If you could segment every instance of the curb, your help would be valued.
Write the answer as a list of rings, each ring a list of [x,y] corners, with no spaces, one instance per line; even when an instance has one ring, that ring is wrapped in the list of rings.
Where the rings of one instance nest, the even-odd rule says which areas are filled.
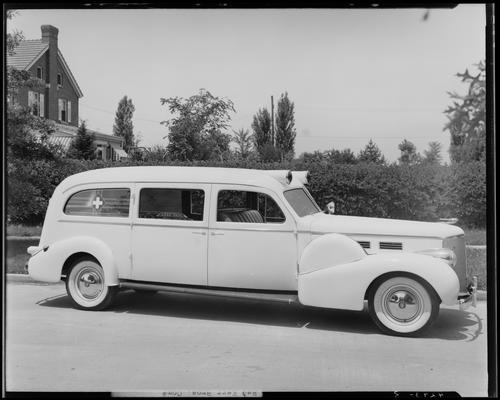
[[[18,282],[38,284],[49,285],[54,285],[63,284],[63,282],[62,281],[54,283],[49,283],[37,281],[31,278],[29,275],[25,274],[7,274],[7,282]],[[480,301],[486,301],[487,297],[487,292],[484,290],[478,290],[477,293],[477,300]]]
[[[6,274],[7,279],[6,280],[7,283],[12,282],[27,283],[43,285],[57,285],[65,283],[61,281],[53,283],[52,283],[37,281],[32,278],[27,274],[17,274],[10,273]]]
[[[40,238],[40,236],[6,236],[6,239],[9,240],[39,240]]]

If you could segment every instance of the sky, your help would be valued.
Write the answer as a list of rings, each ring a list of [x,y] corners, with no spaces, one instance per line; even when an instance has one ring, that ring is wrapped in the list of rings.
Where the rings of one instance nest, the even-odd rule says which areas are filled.
[[[455,74],[466,70],[475,71],[474,64],[485,58],[485,5],[469,4],[450,9],[431,9],[427,20],[422,19],[427,9],[216,9],[194,10],[171,9],[71,10],[21,10],[7,25],[7,31],[21,30],[26,39],[40,39],[40,25],[51,24],[59,29],[59,47],[84,94],[80,101],[80,117],[90,129],[111,134],[118,102],[126,94],[135,104],[134,133],[140,137],[142,146],[167,145],[168,129],[159,123],[172,117],[159,99],[177,96],[186,98],[205,88],[215,96],[228,98],[234,102],[236,113],[231,114],[231,130],[250,129],[254,114],[262,107],[271,108],[271,95],[275,104],[283,92],[295,103],[296,156],[305,151],[351,148],[356,154],[372,138],[389,161],[396,161],[400,154],[398,144],[404,139],[412,141],[422,153],[431,141],[442,142],[444,161],[448,161],[449,133],[442,131],[447,119],[443,112],[451,102],[447,91],[466,93],[467,87]]]

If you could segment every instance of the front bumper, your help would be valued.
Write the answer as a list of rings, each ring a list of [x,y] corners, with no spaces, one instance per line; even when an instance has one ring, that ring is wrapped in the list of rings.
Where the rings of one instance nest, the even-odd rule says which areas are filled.
[[[463,295],[459,295],[458,299],[459,309],[463,311],[468,309],[471,305],[476,308],[477,302],[477,276],[475,276],[474,275],[472,284],[468,286],[468,294]]]

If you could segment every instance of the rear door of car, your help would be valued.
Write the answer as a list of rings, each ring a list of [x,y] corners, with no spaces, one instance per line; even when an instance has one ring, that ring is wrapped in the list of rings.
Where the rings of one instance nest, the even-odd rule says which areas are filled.
[[[132,229],[132,280],[197,285],[207,285],[208,209],[211,185],[207,184],[181,183],[137,183],[135,192],[134,217]]]

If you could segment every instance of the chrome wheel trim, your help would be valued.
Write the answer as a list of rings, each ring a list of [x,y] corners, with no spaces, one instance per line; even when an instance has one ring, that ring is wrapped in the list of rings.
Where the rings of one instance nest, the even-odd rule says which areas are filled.
[[[378,320],[386,327],[394,332],[403,333],[410,333],[416,331],[426,325],[430,318],[432,313],[432,300],[426,288],[416,280],[405,277],[394,277],[387,280],[381,284],[377,289],[374,296],[373,303],[374,310]]]
[[[104,288],[104,280],[101,272],[93,266],[86,265],[79,271],[75,278],[75,283],[79,296],[91,301],[99,297],[102,292]]]
[[[83,307],[90,308],[98,305],[105,299],[108,292],[108,288],[105,284],[103,271],[100,265],[93,261],[86,260],[80,262],[73,267],[68,278],[68,291],[73,300]]]
[[[410,287],[403,285],[396,285],[398,286],[392,287],[383,294],[382,299],[382,307],[386,315],[397,323],[405,323],[412,322],[421,315],[423,306],[423,299],[421,295]]]

